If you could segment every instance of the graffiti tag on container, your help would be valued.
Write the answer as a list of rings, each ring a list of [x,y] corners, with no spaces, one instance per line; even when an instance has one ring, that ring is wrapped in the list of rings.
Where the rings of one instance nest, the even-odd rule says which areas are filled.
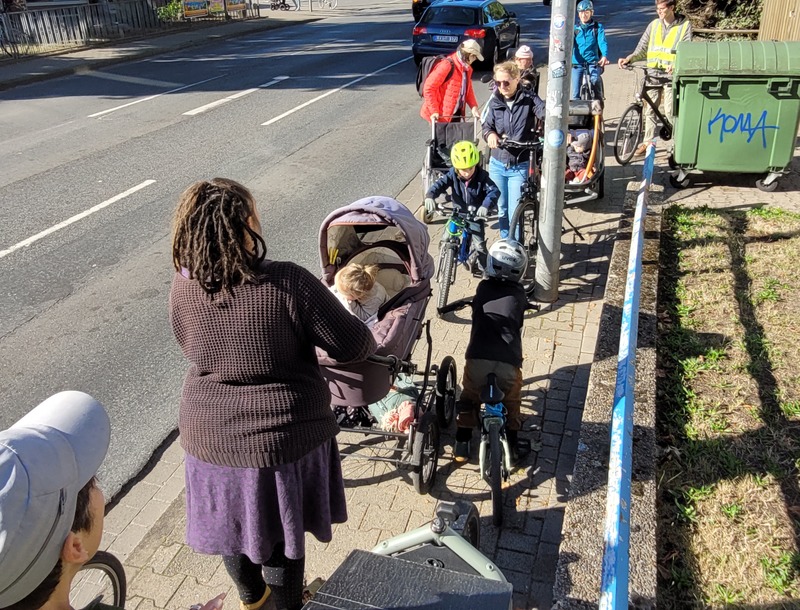
[[[763,148],[767,149],[767,130],[779,130],[778,125],[766,125],[768,111],[764,110],[757,122],[753,126],[753,118],[751,113],[741,113],[737,115],[731,115],[727,114],[720,108],[717,112],[715,117],[708,122],[708,134],[711,135],[715,126],[719,123],[719,139],[720,143],[724,143],[725,135],[729,134],[742,133],[747,134],[747,143],[749,144],[756,136],[760,134]]]

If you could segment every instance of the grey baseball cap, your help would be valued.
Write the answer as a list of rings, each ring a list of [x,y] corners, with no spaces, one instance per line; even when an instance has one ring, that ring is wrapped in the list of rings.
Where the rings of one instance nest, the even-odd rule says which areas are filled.
[[[107,452],[110,439],[110,422],[104,407],[87,393],[67,391],[52,395],[8,429],[0,432],[0,608],[16,603],[32,592],[54,568],[74,520],[77,494],[97,472]]]

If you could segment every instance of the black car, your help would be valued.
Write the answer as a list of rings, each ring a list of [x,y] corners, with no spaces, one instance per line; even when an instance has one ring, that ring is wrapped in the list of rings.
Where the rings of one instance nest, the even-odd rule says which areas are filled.
[[[414,28],[412,50],[415,62],[419,64],[423,56],[453,53],[460,43],[469,38],[477,40],[482,46],[486,67],[490,67],[504,59],[508,50],[519,46],[520,29],[515,13],[507,11],[501,3],[496,0],[436,0],[424,12]]]

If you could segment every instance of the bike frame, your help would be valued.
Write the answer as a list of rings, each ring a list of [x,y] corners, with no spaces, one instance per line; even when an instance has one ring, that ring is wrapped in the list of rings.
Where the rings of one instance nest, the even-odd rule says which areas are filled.
[[[488,432],[491,423],[496,421],[499,425],[499,438],[503,453],[503,464],[507,473],[512,472],[511,455],[510,447],[507,440],[505,427],[506,421],[506,409],[502,402],[494,404],[483,403],[481,410],[481,437],[479,449],[479,466],[482,477],[488,482],[487,472],[489,461],[490,448]]]
[[[649,95],[648,91],[653,91],[662,88],[663,84],[659,85],[652,85],[647,83],[648,69],[640,66],[633,66],[643,71],[642,85],[636,96],[636,102],[643,106],[645,102],[653,111],[663,126],[667,127],[671,132],[673,128],[671,121],[661,113],[658,107]]]

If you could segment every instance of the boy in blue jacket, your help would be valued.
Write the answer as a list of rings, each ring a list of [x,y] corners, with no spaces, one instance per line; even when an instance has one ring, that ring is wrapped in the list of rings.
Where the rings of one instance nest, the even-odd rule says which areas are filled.
[[[603,89],[601,75],[604,67],[611,62],[607,59],[608,49],[604,28],[600,23],[593,20],[593,4],[591,0],[581,0],[577,6],[579,22],[575,27],[572,64],[571,99],[578,99],[584,71],[584,64],[588,64],[591,83],[595,89],[597,98],[603,100]]]
[[[462,212],[467,212],[470,207],[476,208],[475,217],[476,222],[468,223],[468,228],[472,236],[472,242],[478,261],[479,271],[485,268],[487,252],[484,225],[490,207],[496,204],[500,194],[499,189],[491,179],[487,171],[478,166],[480,158],[479,152],[475,144],[467,140],[454,143],[451,149],[452,168],[438,179],[429,189],[425,196],[424,204],[426,215],[432,215],[436,209],[435,199],[449,190],[453,204]]]

